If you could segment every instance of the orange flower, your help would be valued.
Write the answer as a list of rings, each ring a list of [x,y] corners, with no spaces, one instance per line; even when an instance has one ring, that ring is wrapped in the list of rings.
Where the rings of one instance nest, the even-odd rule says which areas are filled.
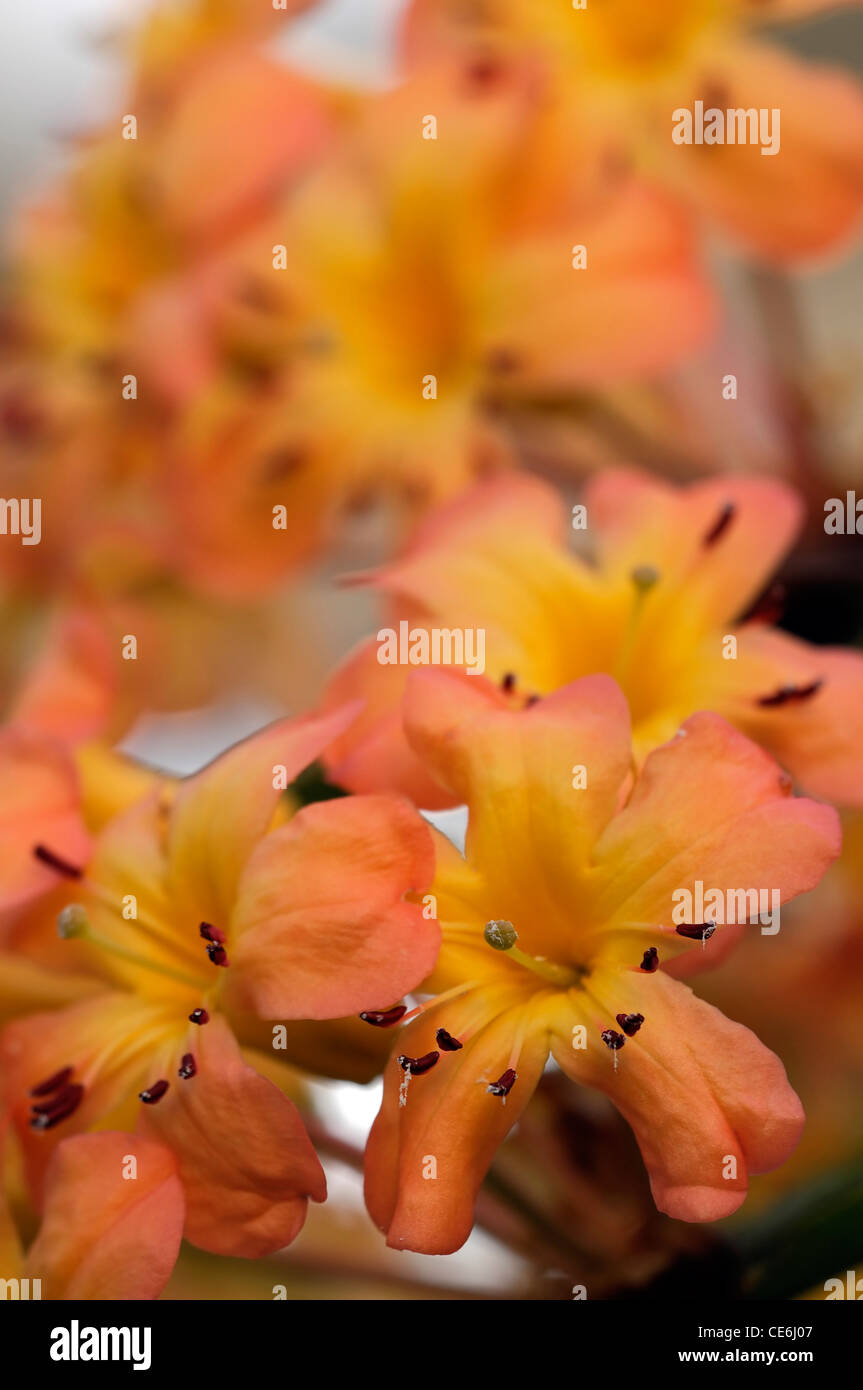
[[[809,792],[846,805],[863,805],[863,655],[849,650],[815,647],[769,627],[770,615],[753,608],[776,566],[793,543],[802,510],[794,493],[772,480],[725,477],[678,488],[628,470],[613,470],[595,477],[585,493],[587,536],[594,541],[592,566],[566,550],[563,509],[553,491],[534,478],[506,478],[484,484],[429,521],[404,556],[370,581],[391,601],[390,620],[422,627],[477,628],[486,631],[486,674],[505,689],[514,707],[593,671],[613,674],[628,696],[637,759],[672,736],[685,717],[697,710],[714,710],[764,746]],[[334,778],[357,790],[397,785],[430,809],[448,803],[404,744],[398,703],[409,667],[380,664],[375,640],[361,646],[332,681],[329,698],[336,703],[361,694],[367,701],[363,715],[337,742],[329,756]]]
[[[761,0],[660,0],[649,6],[637,0],[606,0],[581,6],[520,0],[413,0],[406,19],[405,43],[414,62],[456,42],[496,54],[530,54],[542,65],[562,122],[575,146],[585,127],[603,132],[608,150],[627,158],[752,250],[775,262],[788,262],[832,249],[858,228],[863,207],[863,95],[855,81],[837,69],[805,64],[757,35],[759,26],[832,8],[836,0],[776,0],[767,7]],[[674,143],[672,122],[680,110],[694,111],[699,100],[707,110],[771,113],[777,141],[764,157],[760,143]]]
[[[470,811],[464,858],[440,835],[434,888],[444,941],[437,967],[423,989],[435,995],[415,1011],[386,1071],[384,1100],[367,1145],[366,1191],[369,1211],[393,1247],[443,1254],[457,1249],[470,1234],[474,1197],[495,1151],[526,1105],[550,1054],[566,1074],[607,1094],[636,1131],[658,1208],[684,1221],[716,1220],[736,1210],[745,1198],[748,1173],[771,1169],[786,1159],[801,1132],[802,1112],[779,1061],[746,1029],[729,1021],[664,970],[672,955],[695,949],[717,928],[706,922],[672,926],[676,891],[694,892],[697,881],[727,889],[771,887],[784,901],[814,886],[839,850],[838,815],[829,807],[791,797],[779,769],[768,756],[714,714],[695,715],[672,741],[652,753],[632,785],[629,720],[624,697],[609,677],[590,677],[567,687],[521,714],[502,707],[492,710],[467,676],[422,672],[410,681],[406,717],[413,745]],[[576,787],[572,773],[579,766],[586,774]]]
[[[55,974],[23,958],[10,961],[33,995],[43,980],[51,1012],[35,1012],[6,1026],[2,1038],[10,1108],[23,1145],[31,1187],[38,1194],[51,1149],[69,1133],[104,1126],[156,1135],[175,1155],[185,1194],[187,1238],[215,1253],[258,1255],[287,1245],[303,1224],[307,1199],[324,1200],[325,1179],[299,1116],[288,1096],[263,1075],[279,1067],[262,1055],[258,1069],[244,1061],[232,1027],[250,1013],[259,1020],[340,1020],[373,1004],[379,993],[398,995],[422,980],[434,963],[440,938],[436,922],[403,896],[424,890],[432,874],[429,831],[408,804],[389,797],[350,798],[312,805],[287,820],[279,794],[353,715],[349,708],[322,720],[277,723],[178,786],[166,782],[111,819],[96,837],[86,874],[57,862],[55,872],[73,876],[74,900],[60,915],[60,936],[71,937],[77,978],[60,982],[72,999],[57,997]]]

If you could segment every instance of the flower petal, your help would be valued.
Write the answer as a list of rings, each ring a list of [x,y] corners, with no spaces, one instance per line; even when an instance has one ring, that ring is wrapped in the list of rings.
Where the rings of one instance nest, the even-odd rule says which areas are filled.
[[[216,1254],[259,1257],[291,1244],[305,1221],[307,1200],[324,1201],[327,1192],[324,1175],[295,1105],[274,1085],[245,1064],[225,1019],[217,1017],[197,1030],[190,1046],[198,1069],[191,1079],[172,1079],[170,1088],[159,1104],[142,1110],[139,1129],[160,1139],[176,1157],[186,1197],[186,1237],[195,1245]]]
[[[776,152],[765,157],[760,143],[671,146],[664,167],[686,196],[699,202],[740,241],[775,263],[792,263],[834,248],[855,234],[863,213],[863,93],[855,79],[838,68],[807,63],[770,45],[748,40],[731,45],[708,59],[692,98],[702,97],[710,86],[718,93],[704,104],[729,109],[780,111],[780,144]]]
[[[765,582],[790,547],[801,523],[802,505],[794,492],[774,480],[726,476],[678,488],[631,469],[614,469],[591,481],[586,498],[591,525],[596,527],[602,570],[609,576],[628,576],[636,566],[653,566],[688,606],[697,608],[706,621],[726,621],[742,613],[764,588]],[[732,514],[715,542],[708,539],[721,522],[727,507]]]
[[[542,1019],[542,1006],[530,1003],[530,988],[506,986],[475,992],[429,1009],[401,1033],[397,1052],[418,1058],[436,1049],[435,1033],[442,1026],[456,1038],[469,1028],[476,1031],[459,1052],[443,1052],[430,1072],[408,1079],[405,1105],[399,1104],[406,1077],[394,1055],[386,1068],[382,1106],[369,1137],[366,1155],[365,1195],[370,1216],[386,1234],[388,1246],[431,1254],[449,1254],[461,1247],[472,1230],[475,1196],[497,1149],[530,1100],[548,1056],[548,1035]],[[518,1075],[510,1094],[504,1098],[490,1095],[487,1088],[514,1065]],[[521,1039],[517,1063],[511,1058]]]
[[[748,684],[745,706],[736,698],[727,707],[728,717],[769,751],[798,779],[806,791],[846,806],[863,807],[863,655],[855,651],[811,645],[784,633],[749,625],[740,634],[738,682]],[[804,688],[819,679],[824,685],[810,698],[772,707],[757,702],[787,686]]]
[[[707,337],[715,321],[715,301],[708,279],[699,266],[691,222],[672,199],[630,179],[621,193],[580,218],[578,240],[589,249],[586,267],[575,270],[559,228],[553,235],[522,239],[499,267],[488,331],[489,342],[505,342],[520,363],[519,376],[538,387],[594,385],[657,373],[672,365]],[[529,305],[541,306],[541,312],[529,312]]]
[[[172,1154],[162,1146],[144,1138],[121,1133],[106,1132],[69,1138],[55,1151],[46,1179],[46,1193],[42,1227],[26,1259],[26,1274],[43,1280],[43,1296],[53,1300],[140,1300],[157,1298],[171,1275],[182,1237],[184,1213],[183,1192]]]
[[[52,739],[9,728],[0,733],[0,766],[4,791],[0,843],[0,912],[11,913],[64,881],[63,876],[34,856],[34,850],[39,844],[77,870],[85,867],[90,853],[90,840],[82,820],[80,805],[80,789],[73,762],[64,748]]]
[[[803,1111],[780,1062],[747,1028],[730,1021],[715,1008],[694,996],[687,986],[659,972],[649,975],[602,970],[589,980],[591,995],[607,1010],[605,1025],[613,1027],[616,1012],[644,1014],[644,1024],[616,1055],[599,1040],[599,1029],[588,1028],[588,1047],[582,1051],[572,1046],[572,1027],[586,1020],[570,1001],[560,1010],[551,1051],[567,1075],[605,1091],[634,1130],[648,1171],[657,1208],[682,1221],[713,1221],[733,1213],[745,1199],[748,1174],[767,1171],[783,1162],[794,1148],[803,1126]]]
[[[671,925],[677,890],[695,892],[698,879],[706,890],[777,890],[783,903],[816,885],[839,852],[841,841],[838,813],[826,805],[793,796],[780,770],[771,757],[718,716],[701,713],[684,723],[682,735],[654,751],[648,758],[629,801],[596,843],[593,854],[595,873],[591,913],[615,951],[633,955],[636,946],[627,938],[631,929],[638,936],[644,924],[663,924],[670,937],[660,955],[680,942]],[[649,929],[644,946],[653,940]]]
[[[260,1015],[271,1018],[329,1019],[391,1004],[422,981],[435,963],[440,937],[436,920],[426,918],[421,905],[404,901],[406,893],[422,894],[431,883],[435,862],[428,827],[408,803],[387,796],[353,797],[311,805],[260,843],[241,878],[232,926],[232,980]]]
[[[282,792],[275,783],[275,768],[284,768],[283,782],[290,783],[346,727],[357,711],[356,707],[344,707],[323,717],[280,721],[236,745],[181,786],[171,816],[169,835],[170,883],[176,904],[195,921],[204,920],[225,929],[233,905],[239,878],[253,848],[269,828]]]

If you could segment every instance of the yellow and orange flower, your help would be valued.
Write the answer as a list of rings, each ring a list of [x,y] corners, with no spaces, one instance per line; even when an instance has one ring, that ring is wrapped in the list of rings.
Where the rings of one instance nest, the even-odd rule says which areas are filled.
[[[574,149],[584,137],[604,140],[608,151],[660,183],[755,253],[779,264],[830,251],[859,229],[863,207],[863,94],[854,79],[836,68],[806,64],[758,34],[760,26],[833,8],[832,0],[660,0],[648,6],[637,0],[606,0],[577,7],[547,0],[413,0],[406,18],[404,36],[408,59],[421,65],[440,48],[449,51],[454,45],[495,55],[532,55],[544,70],[552,101]],[[672,139],[672,114],[701,100],[707,109],[780,112],[779,146],[765,157],[758,143],[675,144]]]
[[[325,719],[278,723],[223,755],[201,773],[179,785],[166,780],[110,818],[95,838],[87,865],[64,861],[50,843],[41,845],[42,867],[69,881],[59,929],[71,961],[66,975],[22,952],[4,957],[4,987],[16,1017],[2,1032],[6,1098],[25,1157],[29,1184],[38,1198],[51,1152],[68,1135],[96,1128],[135,1130],[156,1138],[174,1154],[185,1193],[185,1233],[192,1242],[217,1253],[258,1255],[290,1243],[303,1223],[307,1200],[325,1198],[324,1175],[292,1101],[270,1078],[290,1049],[265,1055],[275,1036],[264,1020],[341,1020],[416,985],[434,965],[440,939],[436,921],[404,895],[426,889],[434,862],[428,828],[407,803],[391,797],[348,798],[312,805],[290,818],[278,790],[291,782],[353,714],[349,708]],[[257,1064],[251,1067],[240,1052],[248,1019],[256,1028]],[[21,998],[31,1007],[22,1018]]]
[[[851,650],[815,647],[768,626],[770,615],[756,604],[797,533],[802,510],[795,494],[778,482],[729,476],[678,488],[629,470],[612,470],[593,479],[585,494],[587,538],[594,543],[592,565],[566,549],[564,511],[555,492],[535,478],[513,477],[486,482],[429,520],[403,557],[370,579],[389,601],[388,620],[413,628],[483,629],[487,676],[506,690],[515,707],[589,673],[610,673],[619,681],[630,704],[638,762],[697,710],[714,710],[761,744],[812,794],[853,807],[863,801],[863,656]],[[332,702],[363,696],[366,710],[329,753],[333,777],[356,790],[397,786],[431,809],[448,803],[403,740],[399,702],[410,667],[379,663],[379,644],[371,639],[351,656],[330,685]]]
[[[568,686],[522,714],[489,706],[467,675],[417,672],[407,694],[407,723],[414,746],[470,811],[464,858],[440,835],[434,886],[444,940],[438,965],[421,991],[434,995],[413,1013],[386,1070],[384,1100],[367,1149],[366,1188],[369,1211],[393,1247],[443,1254],[459,1248],[471,1230],[475,1195],[495,1151],[529,1100],[550,1054],[568,1077],[604,1091],[634,1128],[659,1209],[686,1221],[712,1221],[734,1212],[745,1198],[748,1174],[772,1169],[788,1156],[801,1133],[802,1110],[779,1061],[750,1032],[701,1001],[664,968],[679,951],[697,951],[716,928],[708,922],[672,926],[674,893],[703,884],[777,890],[783,902],[813,887],[839,852],[839,818],[830,807],[794,797],[773,759],[716,715],[700,714],[687,721],[676,738],[651,754],[633,785],[629,720],[625,699],[610,677],[590,677]]]

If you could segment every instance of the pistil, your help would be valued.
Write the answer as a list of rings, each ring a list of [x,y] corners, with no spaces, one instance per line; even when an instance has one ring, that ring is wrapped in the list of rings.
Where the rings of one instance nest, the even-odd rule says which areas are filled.
[[[511,922],[502,919],[488,922],[484,930],[484,936],[487,944],[495,950],[504,951],[519,965],[552,984],[565,989],[578,984],[583,977],[584,972],[577,969],[558,965],[543,958],[531,956],[516,946],[518,935]]]

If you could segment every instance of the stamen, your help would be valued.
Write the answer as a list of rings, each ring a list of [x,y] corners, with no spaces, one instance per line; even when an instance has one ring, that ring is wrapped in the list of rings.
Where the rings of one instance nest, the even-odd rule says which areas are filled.
[[[516,674],[509,672],[504,674],[501,681],[501,690],[508,695],[513,693],[516,687]]]
[[[441,1050],[447,1052],[454,1052],[462,1049],[464,1044],[452,1035],[444,1028],[439,1028],[436,1033],[436,1042]]]
[[[360,1013],[360,1019],[374,1027],[385,1028],[393,1026],[402,1020],[407,1012],[407,1006],[402,1003],[387,1010],[375,1011],[365,1011]]]
[[[210,1016],[208,1011],[204,1008],[197,1008],[192,1011],[188,1017],[189,1021],[197,1025],[203,1025],[209,1022]]]
[[[487,1093],[504,1098],[508,1096],[517,1078],[517,1073],[513,1068],[508,1068],[497,1081],[492,1083],[487,1086]]]
[[[439,1061],[440,1053],[433,1050],[419,1058],[413,1058],[403,1055],[398,1056],[398,1063],[403,1071],[411,1075],[422,1075],[431,1070]]]
[[[164,1079],[160,1079],[147,1089],[139,1093],[139,1099],[145,1104],[155,1104],[159,1102],[165,1094],[169,1088],[169,1082]]]
[[[73,1083],[66,1086],[49,1101],[31,1107],[30,1127],[37,1130],[51,1129],[73,1114],[80,1105],[85,1093],[83,1085]]]
[[[29,1091],[30,1097],[38,1097],[49,1095],[63,1087],[70,1080],[74,1070],[72,1066],[66,1066],[55,1073]]]
[[[189,1079],[195,1076],[197,1071],[196,1063],[192,1053],[185,1053],[182,1058],[181,1065],[178,1071],[178,1076],[182,1079]],[[167,1082],[165,1084],[167,1089]]]
[[[36,859],[65,877],[77,880],[83,876],[83,870],[69,862],[42,844],[37,844],[33,849],[32,853]]]
[[[677,934],[685,938],[705,942],[711,938],[716,929],[716,923],[703,923],[699,924],[684,924],[678,925],[675,929]]]
[[[219,929],[205,922],[201,922],[199,928],[200,936],[206,940],[212,943],[222,944],[226,942],[227,938],[225,933]]]
[[[715,522],[702,539],[702,548],[710,548],[719,541],[735,517],[737,509],[735,503],[728,501],[723,506]]]
[[[216,965],[222,967],[227,967],[229,962],[226,950],[221,944],[216,943],[212,943],[207,946],[207,954],[211,962]]]
[[[659,955],[656,947],[652,946],[645,951],[639,968],[648,973],[653,973],[659,968]]]
[[[614,1051],[620,1050],[625,1044],[625,1038],[622,1034],[611,1028],[605,1028],[601,1033],[602,1040],[608,1048]]]
[[[644,1017],[641,1013],[631,1014],[617,1013],[616,1020],[627,1037],[633,1037],[639,1030],[644,1022]]]
[[[96,932],[91,926],[85,910],[80,904],[70,904],[59,913],[57,921],[58,935],[63,939],[83,939],[115,956],[139,967],[172,979],[197,991],[201,990],[201,980],[174,968],[167,964],[149,959]],[[214,950],[224,950],[220,947],[213,947]]]
[[[789,703],[802,702],[814,696],[823,687],[824,681],[820,678],[803,685],[788,684],[779,688],[775,692],[758,698],[755,703],[760,707],[769,708],[779,707]]]
[[[478,981],[469,980],[432,997],[403,1016],[402,1023],[407,1024],[426,1011],[476,988]]]

